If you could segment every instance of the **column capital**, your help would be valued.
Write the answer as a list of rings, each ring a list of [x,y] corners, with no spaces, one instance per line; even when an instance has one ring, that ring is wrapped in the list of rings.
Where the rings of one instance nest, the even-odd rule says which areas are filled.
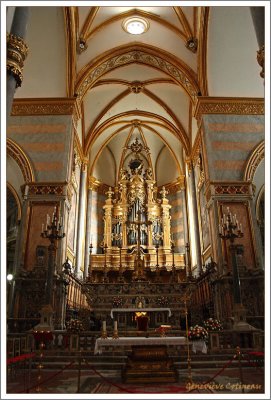
[[[88,179],[88,188],[93,191],[97,191],[100,185],[101,185],[101,181],[100,181],[93,176],[89,176]]]
[[[22,38],[16,35],[11,33],[7,33],[7,71],[14,76],[14,78],[16,81],[16,87],[21,86],[23,80],[23,76],[22,71],[23,71],[24,61],[27,55],[28,51],[28,47]]]
[[[88,165],[89,161],[88,158],[84,157],[81,162],[81,168],[82,172],[86,172],[87,170]]]

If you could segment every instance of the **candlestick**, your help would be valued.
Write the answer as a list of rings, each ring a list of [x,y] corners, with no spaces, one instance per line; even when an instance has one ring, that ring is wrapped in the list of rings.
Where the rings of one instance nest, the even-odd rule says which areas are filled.
[[[117,339],[119,338],[118,333],[117,325],[117,321],[114,321],[114,328],[112,337],[113,339]]]
[[[102,321],[102,327],[101,338],[106,339],[107,339],[106,323],[106,322],[107,321]]]

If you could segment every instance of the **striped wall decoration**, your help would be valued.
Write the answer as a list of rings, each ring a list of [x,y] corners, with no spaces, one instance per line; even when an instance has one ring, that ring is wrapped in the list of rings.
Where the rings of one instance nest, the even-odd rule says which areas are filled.
[[[175,251],[179,253],[185,253],[185,249],[184,224],[183,201],[183,194],[180,190],[179,192],[172,193],[167,196],[169,203],[172,207],[170,211],[171,219],[171,229],[172,239],[175,244]]]
[[[72,138],[72,117],[69,115],[47,116],[16,116],[11,118],[7,131],[7,136],[19,144],[28,157],[33,165],[36,181],[49,182],[68,180],[70,151]]]
[[[264,116],[242,115],[204,115],[203,119],[204,127],[204,141],[206,148],[210,180],[216,180],[237,181],[242,180],[247,161],[251,153],[264,138]]]

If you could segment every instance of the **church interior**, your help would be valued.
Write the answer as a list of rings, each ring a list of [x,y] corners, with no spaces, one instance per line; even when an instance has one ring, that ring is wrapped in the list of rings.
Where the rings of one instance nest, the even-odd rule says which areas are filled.
[[[265,289],[265,156],[265,73],[264,69],[265,7],[250,7],[241,5],[207,6],[202,2],[144,6],[140,3],[124,6],[91,2],[67,7],[56,6],[48,5],[6,6],[6,44],[7,48],[6,133],[6,312],[4,324],[7,328],[7,393],[73,393],[109,393],[138,393],[133,385],[156,385],[161,394],[170,385],[171,393],[180,393],[186,382],[203,383],[210,367],[209,379],[232,361],[221,387],[217,389],[215,380],[208,386],[190,393],[264,393]],[[54,381],[49,372],[65,369],[72,362],[65,382]],[[238,391],[229,382],[239,382]]]

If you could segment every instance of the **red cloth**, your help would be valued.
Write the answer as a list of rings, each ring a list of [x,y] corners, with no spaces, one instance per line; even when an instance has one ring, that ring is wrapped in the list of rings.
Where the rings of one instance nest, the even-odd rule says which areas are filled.
[[[53,336],[52,332],[44,331],[37,331],[32,333],[35,339],[37,342],[46,341],[51,341],[53,340]]]
[[[141,331],[147,331],[148,327],[148,323],[149,319],[148,316],[141,316],[137,317],[137,322],[138,330]]]
[[[7,365],[9,365],[9,364],[18,362],[31,358],[35,357],[35,353],[27,353],[29,354],[25,354],[11,358],[7,359]]]

